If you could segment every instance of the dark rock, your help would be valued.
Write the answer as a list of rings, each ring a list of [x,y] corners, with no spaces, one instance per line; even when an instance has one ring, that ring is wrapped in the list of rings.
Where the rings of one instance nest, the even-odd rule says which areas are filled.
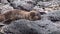
[[[28,10],[32,10],[33,8],[39,0],[16,0],[12,2],[11,3],[11,7],[12,5],[15,9],[19,9]]]
[[[44,19],[36,21],[31,21],[23,19],[22,19],[20,20],[15,21],[10,24],[6,26],[2,27],[1,32],[7,34],[47,34],[51,33],[55,31],[58,31],[58,29],[60,33],[60,28],[57,27],[60,27],[60,25],[57,24],[50,21],[51,20]]]
[[[28,23],[30,22],[26,22],[24,19],[23,21],[21,20],[19,21],[17,21],[13,22],[9,25],[3,27],[3,32],[6,34],[38,34],[38,32],[34,29],[30,27],[28,27],[32,25]]]
[[[60,10],[56,10],[53,12],[48,13],[48,19],[54,22],[59,21],[60,21]]]
[[[19,1],[14,1],[16,2],[11,3],[11,6],[13,6],[13,8],[18,9],[28,10],[32,10],[32,9],[34,5],[33,4],[29,4],[23,1],[17,2]]]
[[[5,34],[1,32],[0,32],[0,34]]]

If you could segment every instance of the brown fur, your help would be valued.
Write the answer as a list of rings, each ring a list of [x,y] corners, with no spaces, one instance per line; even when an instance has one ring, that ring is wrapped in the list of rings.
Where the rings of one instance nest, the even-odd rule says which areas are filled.
[[[40,13],[33,10],[29,12],[22,10],[14,9],[16,10],[12,10],[7,12],[2,15],[4,15],[6,19],[16,20],[17,19],[24,19],[33,20],[37,20],[41,19],[41,15],[39,14]]]
[[[5,16],[6,19],[10,19],[14,20],[17,19],[24,19],[33,20],[37,20],[41,19],[41,15],[37,12],[32,10],[33,11],[28,12],[23,10],[17,10],[17,9],[9,11],[2,15],[6,15]]]
[[[5,16],[1,14],[0,15],[0,22],[5,20]]]

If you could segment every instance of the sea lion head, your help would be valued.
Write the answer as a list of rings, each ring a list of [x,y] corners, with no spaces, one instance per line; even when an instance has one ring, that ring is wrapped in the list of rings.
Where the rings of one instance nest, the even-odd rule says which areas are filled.
[[[40,20],[41,18],[41,14],[39,12],[35,11],[31,11],[30,14],[30,20]]]

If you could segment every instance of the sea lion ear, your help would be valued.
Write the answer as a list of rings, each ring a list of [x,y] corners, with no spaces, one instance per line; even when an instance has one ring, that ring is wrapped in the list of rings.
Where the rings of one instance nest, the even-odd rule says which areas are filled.
[[[35,16],[35,12],[30,12],[30,16]]]

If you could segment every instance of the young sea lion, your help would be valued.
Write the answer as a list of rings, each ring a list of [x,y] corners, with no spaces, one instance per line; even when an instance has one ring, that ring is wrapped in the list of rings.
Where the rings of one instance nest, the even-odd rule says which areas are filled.
[[[29,12],[27,11],[15,9],[10,11],[9,11],[3,14],[5,18],[5,19],[4,23],[8,24],[12,22],[11,21],[17,20],[20,19],[24,19],[34,21],[42,19],[41,18],[41,17],[40,13],[33,10]]]
[[[37,20],[41,19],[41,17],[40,13],[33,10],[29,12],[27,11],[15,9],[16,10],[12,10],[5,13],[2,15],[5,15],[5,18],[8,19],[13,19],[11,20],[20,19],[24,19],[33,20]]]

